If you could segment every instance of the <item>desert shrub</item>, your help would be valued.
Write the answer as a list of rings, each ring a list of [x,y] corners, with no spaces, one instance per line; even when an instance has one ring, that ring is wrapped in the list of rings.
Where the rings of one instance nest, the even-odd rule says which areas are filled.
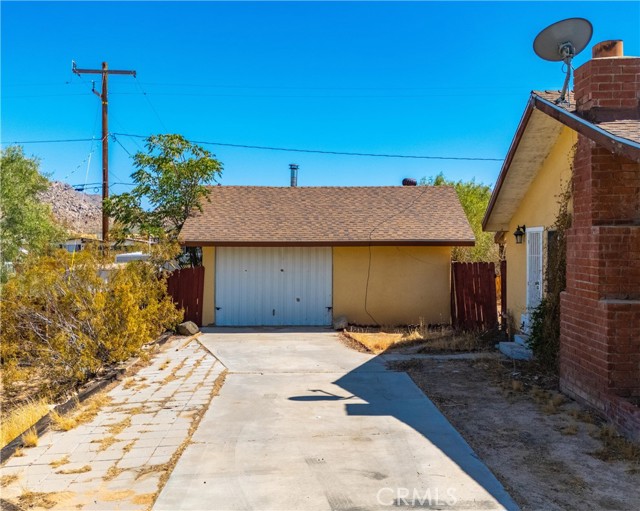
[[[0,304],[3,326],[0,336],[0,351],[3,366],[37,365],[48,379],[63,388],[84,382],[106,365],[124,360],[138,352],[142,346],[167,329],[175,326],[183,317],[166,293],[166,281],[151,262],[136,261],[123,266],[107,265],[96,251],[86,250],[75,254],[59,251],[54,254],[30,258],[20,265],[15,275],[2,287]],[[3,371],[4,380],[16,371]]]

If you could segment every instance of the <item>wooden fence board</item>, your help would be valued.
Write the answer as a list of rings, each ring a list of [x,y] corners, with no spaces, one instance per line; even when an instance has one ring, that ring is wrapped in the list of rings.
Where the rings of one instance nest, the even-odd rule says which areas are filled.
[[[194,267],[174,271],[167,280],[167,291],[178,307],[184,309],[185,313],[184,321],[192,321],[202,327],[202,307],[204,284],[204,267]]]
[[[451,272],[452,277],[451,308],[452,323],[455,328],[470,330],[490,330],[498,325],[496,294],[496,279],[495,264],[486,262],[472,263],[463,263],[453,262]]]

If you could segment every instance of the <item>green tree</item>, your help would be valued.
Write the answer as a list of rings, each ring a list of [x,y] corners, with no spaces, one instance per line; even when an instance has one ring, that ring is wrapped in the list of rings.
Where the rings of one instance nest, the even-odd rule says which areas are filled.
[[[37,194],[49,187],[49,181],[39,172],[39,161],[35,158],[29,158],[25,156],[22,148],[18,146],[10,146],[0,153],[0,250],[2,254],[2,261],[14,261],[22,248],[31,252],[42,252],[48,249],[53,241],[61,239],[65,233],[64,229],[55,222],[49,206],[39,201]]]
[[[114,235],[126,236],[136,232],[175,239],[187,218],[196,211],[202,211],[201,201],[207,196],[206,184],[214,183],[222,170],[222,164],[207,150],[186,140],[183,136],[175,134],[149,136],[146,142],[146,152],[138,152],[133,157],[135,170],[131,176],[136,186],[129,192],[113,196],[104,202],[108,214],[114,218],[119,228],[115,231]]]
[[[475,178],[470,181],[457,181],[447,180],[441,172],[435,176],[421,179],[420,185],[437,186],[453,186],[456,191],[461,204],[476,238],[475,247],[454,247],[452,254],[453,260],[465,262],[488,261],[498,262],[498,248],[495,242],[493,233],[482,231],[482,220],[488,205],[491,195],[490,187],[481,183],[476,183]]]

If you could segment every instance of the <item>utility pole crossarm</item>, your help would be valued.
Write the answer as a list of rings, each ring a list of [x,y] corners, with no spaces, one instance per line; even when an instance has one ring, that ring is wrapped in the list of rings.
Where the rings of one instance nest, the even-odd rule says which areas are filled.
[[[109,197],[108,160],[108,79],[109,74],[118,75],[130,75],[136,77],[136,70],[109,70],[106,62],[102,62],[102,69],[85,69],[77,68],[75,61],[72,61],[72,71],[79,76],[82,74],[102,74],[102,89],[101,94],[97,94],[96,90],[92,91],[101,98],[102,106],[102,171],[103,175],[102,184],[102,197],[103,201],[102,210],[102,239],[104,244],[108,241],[109,219],[104,208],[104,201]]]
[[[73,69],[74,73],[79,75],[82,74],[102,74],[125,75],[131,75],[136,76],[136,70],[117,70],[87,69],[83,69],[75,67]]]
[[[109,70],[103,62],[103,69],[90,69],[78,68],[75,62],[76,61],[72,61],[72,72],[79,75],[84,74],[103,74],[126,75],[131,75],[136,77],[136,70]]]

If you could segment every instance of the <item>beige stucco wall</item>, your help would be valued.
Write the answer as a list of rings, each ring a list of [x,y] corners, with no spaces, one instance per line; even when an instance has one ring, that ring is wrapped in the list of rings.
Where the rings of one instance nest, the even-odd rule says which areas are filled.
[[[203,265],[205,269],[203,297],[203,325],[209,325],[215,323],[215,305],[214,301],[215,283],[215,247],[202,247],[202,253]]]
[[[543,254],[546,254],[547,229],[554,224],[558,211],[559,195],[571,178],[572,149],[577,140],[577,132],[565,127],[528,189],[517,210],[510,221],[509,229],[505,236],[506,244],[507,272],[507,308],[514,321],[516,328],[520,323],[520,315],[526,311],[526,238],[521,245],[516,244],[513,234],[519,224],[528,227],[544,227],[545,231],[543,235]]]
[[[450,323],[450,247],[371,247],[371,268],[367,298],[367,308],[377,322],[384,325],[407,324],[417,324],[421,318],[428,324]],[[369,247],[333,247],[333,317],[345,315],[351,323],[364,324],[374,324],[364,308],[369,258]],[[205,268],[203,306],[203,325],[215,323],[215,247],[203,247],[203,264]]]
[[[333,318],[344,315],[350,323],[361,324],[379,323],[383,325],[416,324],[422,319],[427,324],[450,323],[450,247],[391,247],[373,246],[371,250],[371,266],[367,293],[367,278],[369,266],[369,247],[333,247]],[[367,310],[365,310],[365,293],[367,297]]]

